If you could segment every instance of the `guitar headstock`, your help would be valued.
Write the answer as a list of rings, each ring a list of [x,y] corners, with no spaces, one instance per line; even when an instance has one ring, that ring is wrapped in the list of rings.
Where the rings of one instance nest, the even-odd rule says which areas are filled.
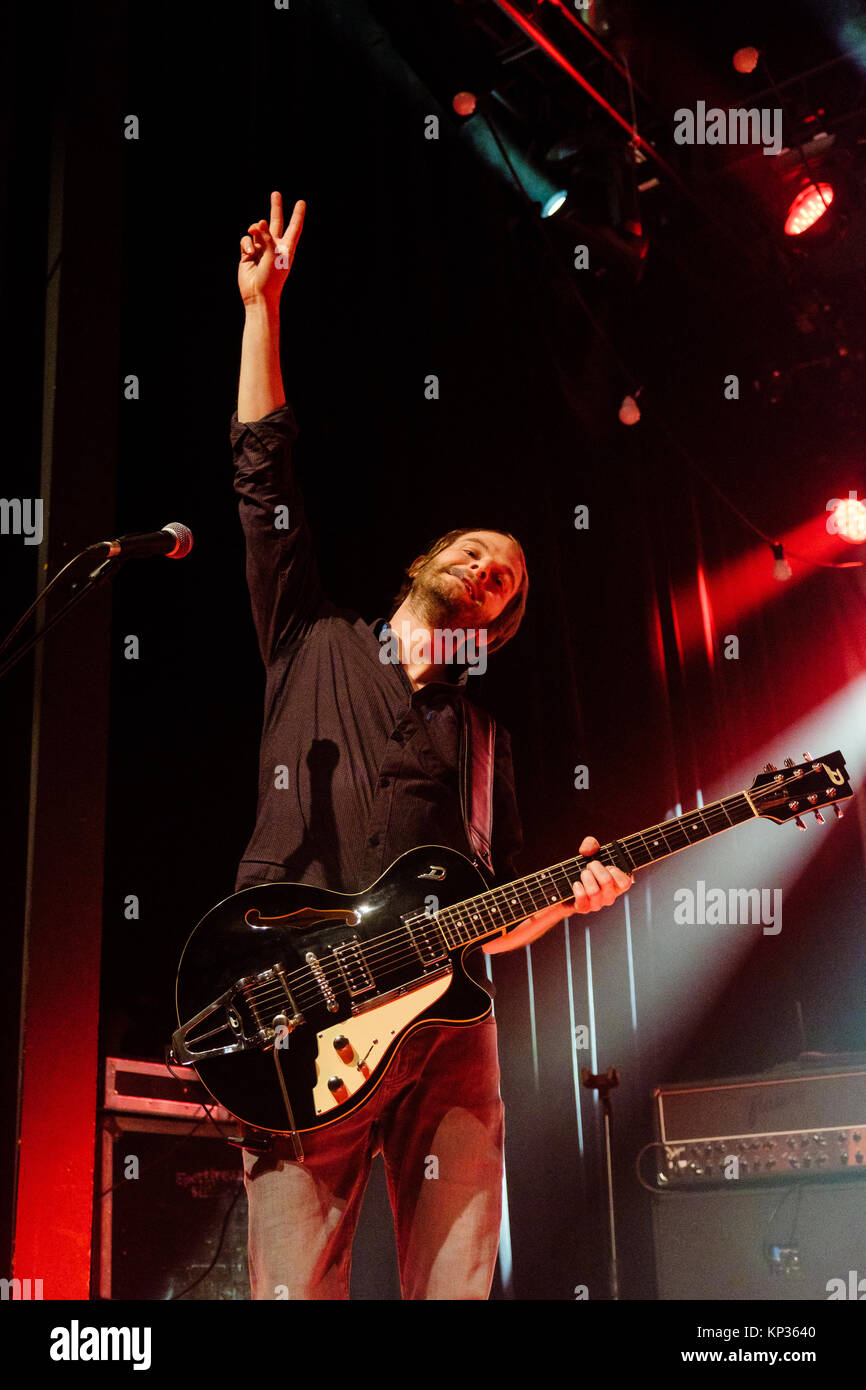
[[[789,757],[781,770],[770,764],[753,781],[749,796],[758,814],[779,823],[794,819],[801,829],[807,828],[800,817],[814,811],[819,822],[825,819],[818,813],[822,807],[832,806],[838,818],[843,816],[837,802],[851,798],[853,794],[841,752],[837,751],[814,760],[806,753],[802,764],[795,764]]]

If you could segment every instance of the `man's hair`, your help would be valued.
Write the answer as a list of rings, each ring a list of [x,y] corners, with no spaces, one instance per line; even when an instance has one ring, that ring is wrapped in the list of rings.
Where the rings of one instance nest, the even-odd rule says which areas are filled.
[[[523,567],[523,575],[516,591],[502,611],[487,627],[488,640],[486,649],[489,654],[505,645],[516,633],[524,615],[528,593],[528,576],[525,556],[519,541],[510,533],[494,530],[494,534],[504,536],[517,546]],[[405,578],[401,588],[392,602],[391,617],[397,611],[412,589],[416,576],[424,566],[461,537],[494,528],[483,527],[475,528],[470,527],[452,530],[431,543],[425,553],[417,558],[404,572]]]

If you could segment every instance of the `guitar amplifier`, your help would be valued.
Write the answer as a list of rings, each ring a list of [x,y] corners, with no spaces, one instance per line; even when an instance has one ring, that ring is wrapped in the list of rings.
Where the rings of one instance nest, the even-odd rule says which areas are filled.
[[[237,1134],[238,1128],[233,1116],[216,1102],[192,1069],[170,1071],[165,1064],[147,1060],[123,1059],[110,1057],[105,1060],[105,1086],[103,1108],[108,1111],[204,1121],[208,1125],[206,1105],[218,1125],[233,1127],[232,1132]]]
[[[863,1174],[866,1169],[866,1058],[861,1054],[832,1057],[808,1053],[797,1061],[759,1076],[657,1087],[654,1093],[656,1181],[660,1188],[692,1188],[730,1183],[776,1182],[836,1175]]]
[[[250,1292],[247,1256],[247,1206],[240,1150],[225,1141],[240,1131],[235,1117],[216,1103],[191,1069],[175,1075],[159,1062],[107,1058],[96,1184],[93,1297],[115,1300],[249,1300]],[[383,1164],[377,1158],[361,1210],[353,1254],[351,1290],[352,1299],[400,1299],[391,1213]],[[209,1120],[201,1102],[205,1102],[225,1139]]]
[[[97,1176],[94,1294],[100,1298],[119,1300],[170,1300],[182,1294],[188,1300],[249,1298],[246,1252],[246,1212],[240,1151],[225,1142],[239,1131],[235,1119],[212,1098],[193,1071],[175,1075],[159,1062],[107,1057]],[[207,1105],[215,1124],[209,1120],[203,1104]]]

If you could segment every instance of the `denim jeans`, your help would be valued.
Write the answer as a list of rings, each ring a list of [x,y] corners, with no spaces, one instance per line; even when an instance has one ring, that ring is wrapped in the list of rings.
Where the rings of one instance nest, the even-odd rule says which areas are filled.
[[[289,1138],[275,1137],[273,1147],[263,1154],[242,1150],[249,1207],[249,1265],[253,1299],[348,1299],[352,1241],[374,1154],[382,1152],[394,1218],[402,1299],[484,1300],[489,1297],[497,1256],[501,1210],[504,1110],[500,1096],[495,1020],[491,1017],[471,1025],[432,1025],[420,1029],[404,1042],[377,1090],[359,1110],[330,1126],[303,1134],[304,1163],[297,1163]]]

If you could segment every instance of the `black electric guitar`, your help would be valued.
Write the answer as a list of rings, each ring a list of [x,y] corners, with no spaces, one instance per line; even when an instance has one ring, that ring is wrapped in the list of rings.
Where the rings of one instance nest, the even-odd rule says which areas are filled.
[[[403,1040],[418,1028],[438,1022],[472,1024],[491,1012],[490,996],[465,972],[464,955],[549,905],[573,899],[572,885],[591,858],[632,872],[759,816],[781,823],[819,810],[853,796],[842,756],[839,752],[778,770],[771,765],[754,779],[751,788],[603,846],[595,856],[579,856],[492,890],[464,855],[440,846],[421,846],[401,855],[371,887],[352,895],[294,883],[270,883],[247,888],[218,903],[200,922],[186,943],[179,966],[176,991],[178,1022],[170,1053],[176,1063],[195,1067],[208,1092],[250,1128],[292,1135],[300,1157],[298,1134],[335,1123],[366,1102],[380,1082]]]

